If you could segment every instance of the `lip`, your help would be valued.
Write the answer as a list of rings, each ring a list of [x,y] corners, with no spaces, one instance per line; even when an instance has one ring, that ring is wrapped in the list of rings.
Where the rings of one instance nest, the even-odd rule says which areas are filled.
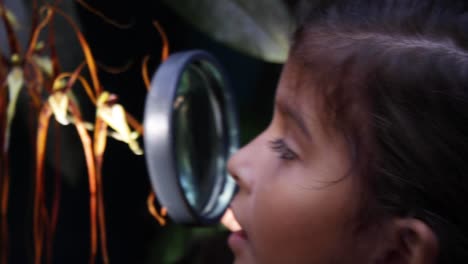
[[[238,218],[237,211],[233,203],[232,202],[230,207],[232,219],[236,224],[236,228],[230,229],[231,233],[227,241],[229,246],[232,250],[234,252],[241,252],[243,248],[247,246],[249,242],[249,238],[246,231],[241,223]]]
[[[228,244],[230,248],[234,251],[238,251],[248,243],[248,237],[245,231],[243,230],[238,230],[240,231],[232,232],[228,239]]]

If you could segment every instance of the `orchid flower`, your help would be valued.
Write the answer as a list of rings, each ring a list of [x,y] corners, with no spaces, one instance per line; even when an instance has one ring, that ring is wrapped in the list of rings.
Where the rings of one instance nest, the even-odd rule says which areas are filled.
[[[140,147],[137,141],[139,133],[135,131],[132,132],[126,118],[125,110],[122,105],[115,103],[116,96],[104,90],[98,98],[97,103],[97,109],[96,113],[97,117],[102,119],[107,125],[113,129],[117,133],[113,133],[114,138],[128,144],[130,149],[137,155],[142,155],[143,151]]]

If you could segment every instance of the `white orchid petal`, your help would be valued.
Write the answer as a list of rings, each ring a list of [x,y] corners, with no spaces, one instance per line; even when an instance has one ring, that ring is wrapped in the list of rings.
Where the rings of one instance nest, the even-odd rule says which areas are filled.
[[[33,59],[40,69],[49,76],[52,76],[53,72],[53,65],[52,61],[49,57],[45,56],[39,56],[35,55],[34,54]]]
[[[133,141],[130,141],[128,145],[129,145],[130,149],[135,153],[133,154],[139,155],[143,155],[143,151],[140,147],[137,141],[131,140]]]
[[[98,114],[110,127],[120,134],[123,140],[128,143],[130,139],[131,130],[127,123],[126,119],[125,110],[120,104],[116,104],[112,106],[103,106],[99,109]]]
[[[127,122],[126,117],[125,110],[122,105],[116,104],[109,106],[102,103],[98,105],[97,115],[110,127],[115,131],[115,133],[111,133],[112,137],[116,139],[124,142],[128,144],[130,149],[137,155],[141,155],[144,153],[136,140],[139,135],[137,132],[132,132]]]
[[[57,122],[63,125],[68,125],[70,122],[68,118],[68,104],[69,100],[67,96],[63,93],[59,92],[56,92],[49,97],[48,101],[54,114],[54,116]]]
[[[136,131],[133,131],[130,136],[131,139],[136,140],[140,135],[141,134]]]
[[[14,67],[10,72],[7,77],[7,83],[9,91],[9,99],[10,103],[12,102],[16,102],[17,99],[22,86],[23,86],[24,82],[24,75],[22,69],[19,67]]]
[[[17,102],[21,89],[24,84],[24,75],[22,69],[19,67],[14,67],[10,72],[7,77],[7,83],[9,95],[9,100],[7,110],[7,118],[6,139],[5,150],[7,150],[9,145],[9,141],[10,135],[11,125],[15,115]]]

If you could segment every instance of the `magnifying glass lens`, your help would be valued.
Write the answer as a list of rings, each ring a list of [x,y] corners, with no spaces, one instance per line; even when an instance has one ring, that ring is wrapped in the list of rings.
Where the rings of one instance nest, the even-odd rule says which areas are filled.
[[[217,98],[214,92],[216,88],[212,86],[219,84],[213,78],[212,68],[208,67],[206,63],[201,62],[192,64],[182,73],[173,106],[175,157],[181,186],[190,205],[197,211],[209,210],[211,199],[219,173],[223,173],[225,151],[223,145],[223,126],[221,118],[222,112]]]
[[[161,205],[165,207],[170,217],[177,223],[204,225],[217,223],[224,213],[236,191],[236,183],[229,175],[226,168],[227,159],[238,149],[238,128],[235,108],[228,81],[221,66],[213,56],[204,51],[194,50],[171,55],[158,69],[153,78],[150,91],[145,103],[144,128],[144,138],[146,158],[151,183]]]

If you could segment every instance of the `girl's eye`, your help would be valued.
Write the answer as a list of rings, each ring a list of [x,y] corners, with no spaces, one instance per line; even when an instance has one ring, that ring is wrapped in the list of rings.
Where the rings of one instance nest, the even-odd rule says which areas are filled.
[[[270,146],[275,153],[276,151],[279,155],[279,158],[286,160],[293,160],[298,158],[297,154],[292,151],[287,145],[284,141],[283,139],[275,139],[277,140],[270,141]]]

